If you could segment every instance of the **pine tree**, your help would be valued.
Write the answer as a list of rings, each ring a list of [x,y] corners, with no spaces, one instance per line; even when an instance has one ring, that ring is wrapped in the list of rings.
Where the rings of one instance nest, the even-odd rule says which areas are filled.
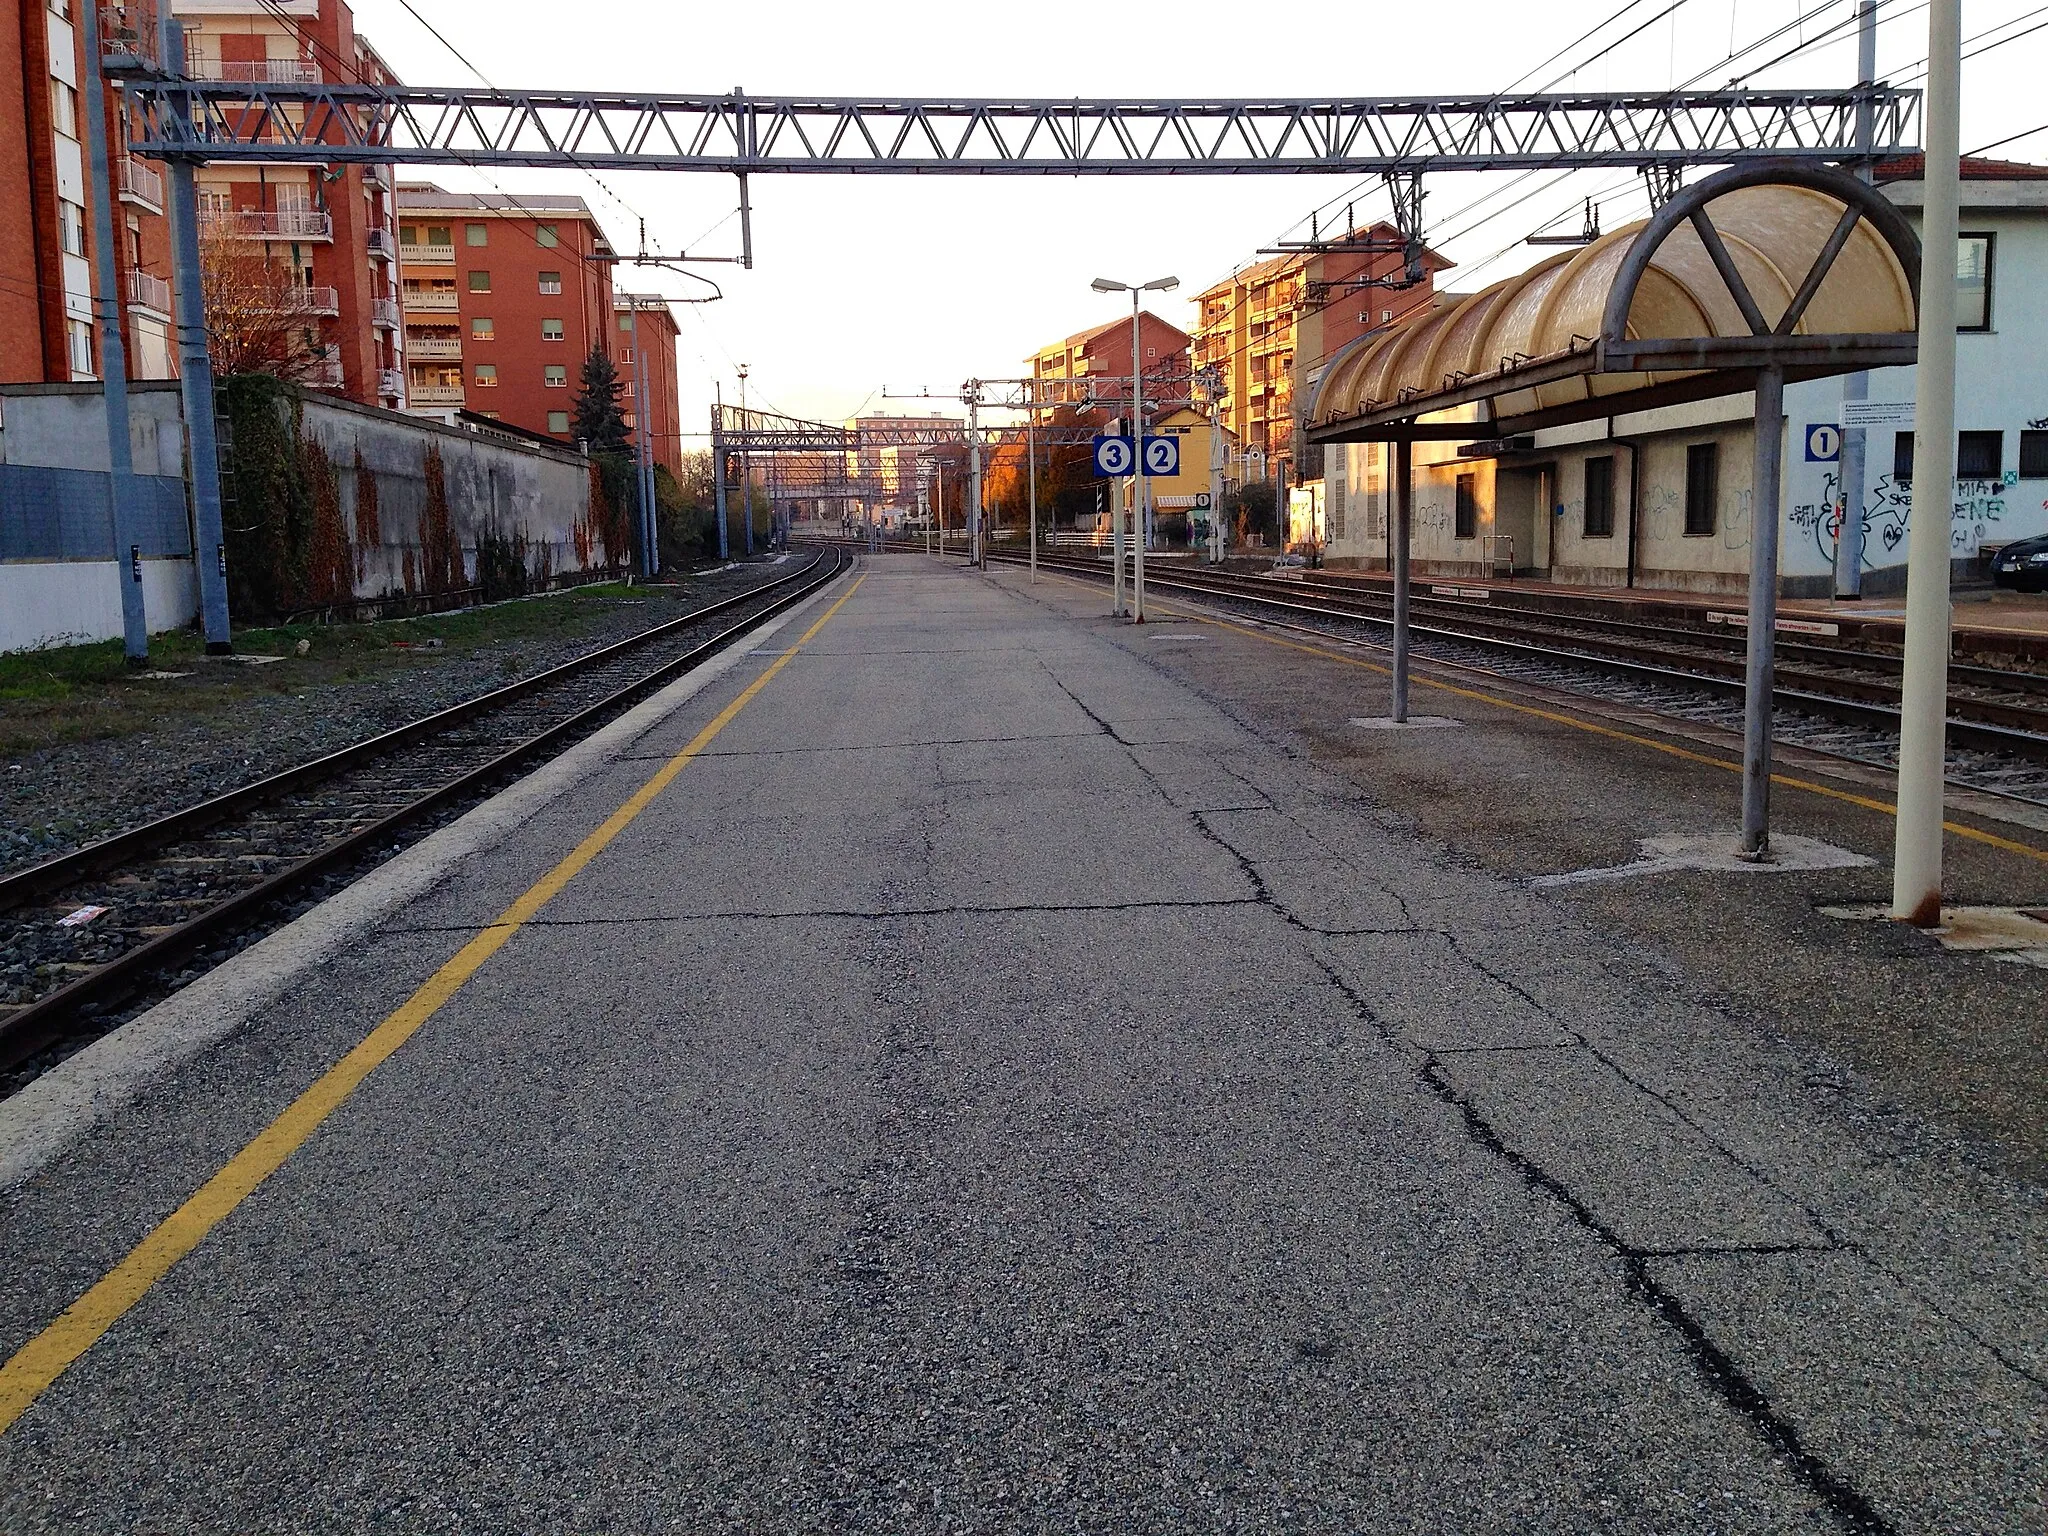
[[[620,399],[622,385],[611,359],[599,346],[594,345],[582,366],[580,391],[574,406],[573,425],[574,436],[586,442],[592,455],[627,457],[630,452],[628,431],[623,418]]]

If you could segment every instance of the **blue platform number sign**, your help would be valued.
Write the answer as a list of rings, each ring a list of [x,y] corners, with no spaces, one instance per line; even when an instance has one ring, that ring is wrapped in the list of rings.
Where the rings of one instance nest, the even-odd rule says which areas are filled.
[[[1093,438],[1093,458],[1096,476],[1114,478],[1130,475],[1134,469],[1134,450],[1132,440],[1128,437],[1099,435]]]
[[[1179,439],[1171,436],[1148,436],[1143,439],[1144,473],[1148,476],[1169,477],[1179,474]]]
[[[1841,443],[1841,429],[1834,423],[1807,424],[1805,431],[1805,458],[1807,462],[1836,462],[1839,458]]]

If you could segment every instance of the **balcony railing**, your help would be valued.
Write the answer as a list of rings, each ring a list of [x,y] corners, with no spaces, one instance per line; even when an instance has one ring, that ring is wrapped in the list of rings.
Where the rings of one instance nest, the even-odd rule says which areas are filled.
[[[100,32],[104,55],[124,63],[129,59],[139,59],[155,64],[158,56],[158,22],[154,4],[135,2],[102,6],[100,10]]]
[[[339,314],[338,292],[334,287],[328,286],[307,285],[291,287],[287,292],[286,307],[292,312],[331,316]]]
[[[123,200],[139,203],[154,212],[161,213],[164,207],[162,178],[157,172],[124,155],[118,162],[116,174],[118,194]]]
[[[371,324],[376,328],[395,330],[401,325],[401,314],[398,300],[390,298],[379,298],[372,301]]]
[[[128,302],[133,306],[149,309],[168,317],[172,314],[173,292],[170,284],[162,279],[132,268],[128,273]]]
[[[379,372],[379,390],[380,398],[398,399],[404,395],[403,374],[397,370],[386,369]]]
[[[209,58],[188,56],[188,70],[191,78],[238,83],[300,84],[320,84],[321,76],[317,62],[310,59],[272,59],[249,61],[223,61]]]
[[[462,406],[465,402],[464,388],[459,385],[413,383],[408,394],[409,403],[416,406]]]
[[[446,289],[408,288],[403,292],[403,307],[407,312],[454,313],[459,311],[459,299],[456,290],[451,287]]]
[[[448,245],[402,243],[400,247],[401,260],[408,265],[446,265],[451,266],[455,264],[454,246]]]
[[[314,210],[226,210],[201,208],[201,225],[207,233],[231,238],[332,242],[332,220],[330,214]]]
[[[409,335],[405,346],[406,356],[416,358],[461,358],[462,346],[459,337]]]
[[[381,228],[372,227],[366,231],[366,248],[371,257],[386,260],[393,260],[397,258],[397,243],[389,231]]]
[[[339,359],[323,359],[309,364],[301,375],[301,382],[309,387],[323,389],[341,389],[344,383],[343,367]]]

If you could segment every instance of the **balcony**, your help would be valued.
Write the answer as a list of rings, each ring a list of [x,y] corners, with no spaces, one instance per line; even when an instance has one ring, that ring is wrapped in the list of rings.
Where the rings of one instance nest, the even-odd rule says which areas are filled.
[[[443,289],[408,287],[403,294],[403,307],[407,313],[459,313],[459,298],[456,290],[451,287]]]
[[[318,389],[339,390],[344,386],[343,366],[338,359],[321,359],[308,364],[300,377],[300,382],[309,387]]]
[[[463,386],[457,385],[415,383],[411,387],[408,398],[409,404],[416,406],[461,407],[466,402]]]
[[[398,301],[392,298],[379,298],[372,301],[371,323],[374,329],[397,330],[401,324],[401,313]]]
[[[119,159],[116,171],[118,194],[122,201],[140,206],[151,212],[161,214],[164,206],[163,180],[157,172],[125,155]]]
[[[460,358],[462,354],[462,345],[459,337],[409,335],[406,341],[405,351],[408,358]]]
[[[317,62],[310,59],[271,59],[251,61],[224,61],[191,55],[188,59],[188,68],[191,78],[226,82],[291,85],[320,83],[321,77]]]
[[[139,63],[154,66],[158,55],[158,21],[153,5],[145,3],[103,5],[100,9],[100,33],[104,55],[110,68],[124,72]]]
[[[404,393],[403,374],[397,370],[387,369],[379,372],[379,397],[386,399],[397,399],[402,397]]]
[[[453,266],[456,260],[453,245],[446,245],[403,243],[400,247],[400,257],[406,265],[434,265]]]
[[[370,228],[366,233],[366,245],[368,254],[373,258],[388,261],[397,259],[397,243],[389,231],[381,228]]]
[[[332,286],[304,285],[287,289],[286,307],[293,313],[335,316],[339,314],[338,291]]]
[[[290,210],[227,210],[201,208],[200,221],[204,233],[227,238],[332,243],[332,219],[328,213],[308,209]]]
[[[170,284],[162,279],[132,268],[128,273],[127,298],[131,306],[149,310],[168,318],[172,315],[173,292]]]

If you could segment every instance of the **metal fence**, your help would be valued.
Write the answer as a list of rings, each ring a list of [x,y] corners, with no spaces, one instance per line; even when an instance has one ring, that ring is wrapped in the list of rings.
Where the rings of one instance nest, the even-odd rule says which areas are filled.
[[[0,464],[0,560],[106,560],[116,558],[111,501],[111,476],[108,472]],[[189,557],[192,551],[184,481],[175,477],[137,476],[137,539],[144,557]]]

